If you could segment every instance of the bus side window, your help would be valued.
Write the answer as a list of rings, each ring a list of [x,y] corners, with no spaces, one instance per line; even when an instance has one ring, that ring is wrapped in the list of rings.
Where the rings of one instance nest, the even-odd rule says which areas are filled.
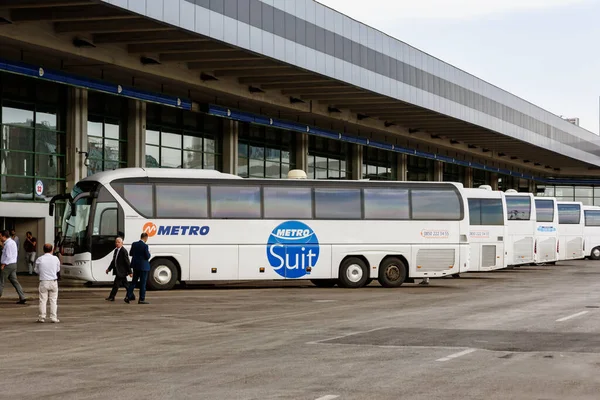
[[[317,188],[315,191],[315,217],[318,219],[350,219],[348,220],[362,219],[361,189],[325,189]]]
[[[264,219],[312,219],[312,193],[311,188],[295,187],[272,187],[266,186],[263,190],[264,214]]]
[[[458,194],[454,191],[450,190],[430,189],[411,189],[412,218],[418,220],[461,220],[461,205]]]
[[[409,189],[402,189],[375,188],[371,189],[364,189],[364,203],[365,219],[380,219],[407,220],[410,218],[409,201]]]

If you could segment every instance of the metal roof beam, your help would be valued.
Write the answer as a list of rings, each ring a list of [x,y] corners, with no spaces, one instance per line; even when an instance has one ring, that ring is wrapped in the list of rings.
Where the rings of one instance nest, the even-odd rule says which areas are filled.
[[[159,24],[155,22],[143,19],[140,17],[132,16],[127,19],[100,21],[81,21],[59,22],[54,23],[55,32],[60,33],[74,33],[78,32],[85,33],[140,32],[149,31],[153,32],[164,31],[171,31],[176,30],[176,27]]]
[[[313,88],[324,89],[338,89],[347,88],[348,86],[341,83],[337,83],[333,81],[318,81],[316,82],[294,83],[271,83],[261,84],[261,88],[268,90],[275,89],[279,89],[292,90]]]
[[[165,54],[194,52],[213,51],[238,51],[232,48],[216,42],[210,41],[210,39],[197,38],[196,40],[190,41],[163,43],[142,43],[130,44],[126,47],[129,53],[158,53],[162,55]]]
[[[20,9],[43,8],[68,7],[74,6],[78,6],[97,5],[89,0],[78,1],[74,0],[0,0],[0,9]]]
[[[13,22],[25,22],[48,21],[89,21],[100,20],[123,19],[131,18],[131,14],[122,11],[118,9],[111,8],[99,4],[88,6],[80,6],[41,8],[32,8],[12,9],[10,13],[10,17]]]
[[[208,61],[200,63],[196,63],[196,67],[190,69],[197,69],[205,71],[224,70],[222,69],[241,70],[262,68],[275,69],[280,68],[284,68],[287,66],[283,66],[269,60],[263,59],[259,59],[255,60],[236,60],[234,64],[229,60]]]
[[[121,33],[101,33],[93,35],[93,40],[95,44],[99,44],[122,43],[126,44],[135,43],[158,43],[181,42],[187,41],[194,42],[198,41],[198,38],[191,34],[181,31],[166,31],[157,33],[153,32],[133,32],[125,35]]]
[[[288,69],[276,70],[278,71],[267,70],[259,71],[261,70],[243,72],[245,71],[229,69],[216,71],[216,76],[238,76],[241,78],[254,77],[277,76],[310,76],[310,74],[302,72],[296,69],[291,68],[284,66]]]
[[[330,88],[324,87],[326,88],[315,88],[293,89],[289,89],[282,90],[282,94],[287,95],[304,95],[309,96],[313,95],[330,94],[339,94],[348,93],[352,94],[359,93],[363,93],[363,91],[360,91],[355,88],[351,87],[346,87]]]
[[[223,48],[223,51],[217,51],[213,52],[209,51],[202,52],[186,53],[161,54],[160,57],[161,62],[188,62],[188,67],[191,69],[197,69],[202,67],[202,62],[211,61],[253,61],[264,60],[263,58],[244,52],[232,49]]]
[[[273,76],[255,77],[239,78],[238,81],[243,84],[258,84],[277,83],[281,84],[288,83],[304,83],[327,82],[331,82],[330,79],[313,75],[307,75],[299,77],[291,76]]]

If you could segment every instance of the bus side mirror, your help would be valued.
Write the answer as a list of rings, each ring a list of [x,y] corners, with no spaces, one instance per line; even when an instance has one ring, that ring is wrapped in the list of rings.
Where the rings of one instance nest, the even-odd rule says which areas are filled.
[[[54,205],[55,204],[51,203],[49,205],[49,216],[54,216]]]
[[[77,213],[76,208],[76,207],[75,203],[72,203],[71,206],[71,216],[75,217]]]

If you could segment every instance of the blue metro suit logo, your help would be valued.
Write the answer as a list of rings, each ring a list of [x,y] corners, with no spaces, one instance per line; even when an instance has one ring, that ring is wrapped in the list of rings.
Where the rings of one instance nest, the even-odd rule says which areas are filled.
[[[286,221],[275,228],[270,235],[267,244],[267,259],[272,268],[281,276],[285,278],[300,278],[308,274],[317,263],[319,255],[319,244],[318,239],[314,231],[307,225],[298,221]]]

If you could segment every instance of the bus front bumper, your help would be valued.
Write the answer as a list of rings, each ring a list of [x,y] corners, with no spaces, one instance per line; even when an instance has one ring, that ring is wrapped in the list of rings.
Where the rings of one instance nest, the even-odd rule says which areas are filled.
[[[80,265],[61,265],[61,278],[67,279],[80,280],[90,282],[95,280],[92,275],[91,266],[89,263],[83,263]]]

